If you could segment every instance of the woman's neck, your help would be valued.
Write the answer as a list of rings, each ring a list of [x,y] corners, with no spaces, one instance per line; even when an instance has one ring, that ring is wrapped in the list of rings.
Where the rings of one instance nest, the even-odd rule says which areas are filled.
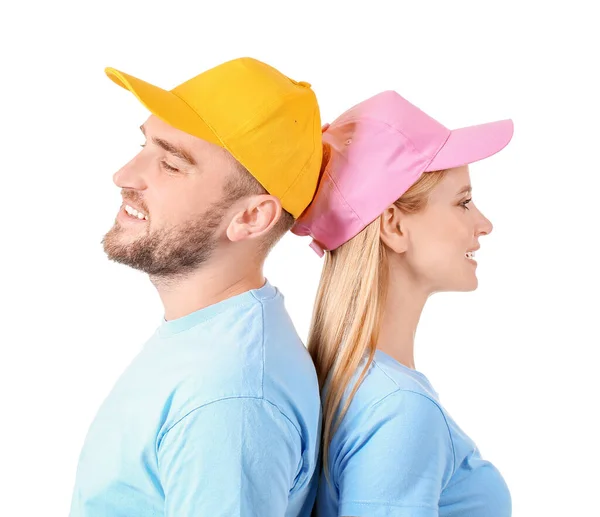
[[[415,369],[414,354],[414,343],[417,327],[426,301],[429,294],[418,288],[412,280],[404,275],[394,275],[391,270],[386,301],[384,308],[378,341],[377,348],[381,350],[409,368]]]

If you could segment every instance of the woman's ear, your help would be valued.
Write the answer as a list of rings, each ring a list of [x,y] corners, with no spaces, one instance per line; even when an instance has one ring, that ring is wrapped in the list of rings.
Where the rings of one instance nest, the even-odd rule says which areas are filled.
[[[387,247],[398,254],[406,252],[408,247],[408,232],[407,215],[402,213],[394,204],[386,209],[380,217],[380,233],[381,239]]]

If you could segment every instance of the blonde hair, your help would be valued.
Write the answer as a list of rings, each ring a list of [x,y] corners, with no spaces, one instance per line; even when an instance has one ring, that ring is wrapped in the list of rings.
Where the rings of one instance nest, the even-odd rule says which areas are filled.
[[[366,375],[371,364],[376,350],[380,325],[387,294],[388,276],[387,249],[380,238],[380,218],[377,218],[355,237],[335,250],[327,253],[316,298],[308,340],[308,349],[315,364],[321,390],[327,381],[326,395],[323,404],[323,424],[322,443],[323,465],[327,479],[329,479],[329,445],[357,390]],[[445,175],[445,170],[424,174],[395,204],[403,213],[415,213],[424,209],[430,192],[438,185]],[[368,359],[350,394],[340,409],[342,398],[363,358],[368,355]]]

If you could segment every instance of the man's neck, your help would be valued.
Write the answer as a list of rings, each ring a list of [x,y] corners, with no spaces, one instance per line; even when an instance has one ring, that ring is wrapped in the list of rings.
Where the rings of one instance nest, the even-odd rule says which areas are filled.
[[[263,286],[265,282],[261,267],[233,268],[229,265],[221,263],[219,267],[215,264],[205,264],[197,271],[180,278],[161,278],[151,277],[151,281],[155,285],[163,303],[165,319],[168,321],[176,319],[229,298],[253,289],[257,289]]]

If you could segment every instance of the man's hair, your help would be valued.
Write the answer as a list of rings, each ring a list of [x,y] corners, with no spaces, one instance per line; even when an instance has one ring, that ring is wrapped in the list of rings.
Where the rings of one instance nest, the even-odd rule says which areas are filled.
[[[236,161],[236,170],[228,182],[225,187],[225,196],[228,202],[232,203],[242,198],[247,196],[268,194],[267,190],[261,185],[243,165]],[[273,247],[292,227],[295,221],[294,217],[283,208],[282,213],[280,218],[263,240],[261,244],[261,250],[266,256]]]

